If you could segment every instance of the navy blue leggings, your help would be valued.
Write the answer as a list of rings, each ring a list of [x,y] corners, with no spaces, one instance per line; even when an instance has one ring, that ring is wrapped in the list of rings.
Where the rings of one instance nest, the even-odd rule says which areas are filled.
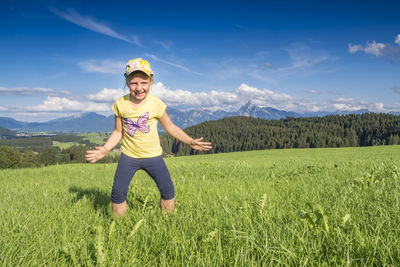
[[[114,182],[112,190],[111,199],[113,203],[119,204],[125,201],[127,196],[128,189],[132,178],[138,169],[142,169],[148,173],[153,179],[157,185],[161,195],[161,198],[167,200],[174,198],[174,187],[167,167],[162,157],[160,156],[152,158],[133,158],[121,153],[121,156],[119,160],[114,179]]]

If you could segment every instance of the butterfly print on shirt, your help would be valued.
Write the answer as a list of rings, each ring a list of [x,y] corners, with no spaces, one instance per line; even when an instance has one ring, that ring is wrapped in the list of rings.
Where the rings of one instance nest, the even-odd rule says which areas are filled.
[[[148,133],[150,130],[150,128],[148,124],[147,123],[149,119],[149,112],[146,112],[135,122],[127,118],[125,118],[123,119],[124,123],[128,126],[127,133],[131,136],[133,137],[134,136],[136,131],[138,130],[143,133]]]

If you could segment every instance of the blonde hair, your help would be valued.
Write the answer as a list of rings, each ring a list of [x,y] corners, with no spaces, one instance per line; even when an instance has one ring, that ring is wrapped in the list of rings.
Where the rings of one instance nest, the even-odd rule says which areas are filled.
[[[133,72],[125,78],[125,81],[124,88],[129,88],[128,84],[130,80],[131,80],[135,77],[140,77],[142,78],[150,81],[151,85],[153,84],[154,80],[153,76],[150,76],[145,73],[146,72],[139,71],[135,71]]]
[[[128,81],[129,81],[135,77],[139,77],[147,80],[150,80],[150,82],[153,82],[153,77],[148,75],[144,72],[140,71],[135,71],[133,72],[125,78],[125,82],[128,83]]]

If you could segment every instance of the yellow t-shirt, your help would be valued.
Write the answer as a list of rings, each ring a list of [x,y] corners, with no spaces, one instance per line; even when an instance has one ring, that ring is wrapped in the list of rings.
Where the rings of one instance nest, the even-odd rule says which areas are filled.
[[[121,151],[128,156],[135,158],[148,158],[160,156],[162,154],[162,150],[158,134],[157,127],[158,121],[166,109],[166,105],[158,98],[152,95],[148,94],[143,105],[138,108],[134,107],[130,99],[130,93],[118,99],[113,105],[112,108],[116,116],[122,118],[123,128],[123,134]]]

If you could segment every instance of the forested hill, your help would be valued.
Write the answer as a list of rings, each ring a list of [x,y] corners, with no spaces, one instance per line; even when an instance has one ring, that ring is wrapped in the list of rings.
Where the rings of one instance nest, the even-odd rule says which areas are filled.
[[[16,132],[10,130],[6,128],[0,126],[0,139],[7,138],[15,136]]]
[[[267,120],[241,116],[224,118],[220,120],[206,122],[184,129],[191,137],[204,137],[204,140],[212,142],[213,148],[209,153],[241,151],[267,149],[292,148],[342,147],[349,146],[363,146],[400,144],[400,116],[388,114],[364,113],[366,114],[333,115],[322,117],[296,118],[289,118],[278,120]],[[161,136],[161,143],[165,154],[183,155],[200,154],[188,146],[181,143],[170,136]]]

